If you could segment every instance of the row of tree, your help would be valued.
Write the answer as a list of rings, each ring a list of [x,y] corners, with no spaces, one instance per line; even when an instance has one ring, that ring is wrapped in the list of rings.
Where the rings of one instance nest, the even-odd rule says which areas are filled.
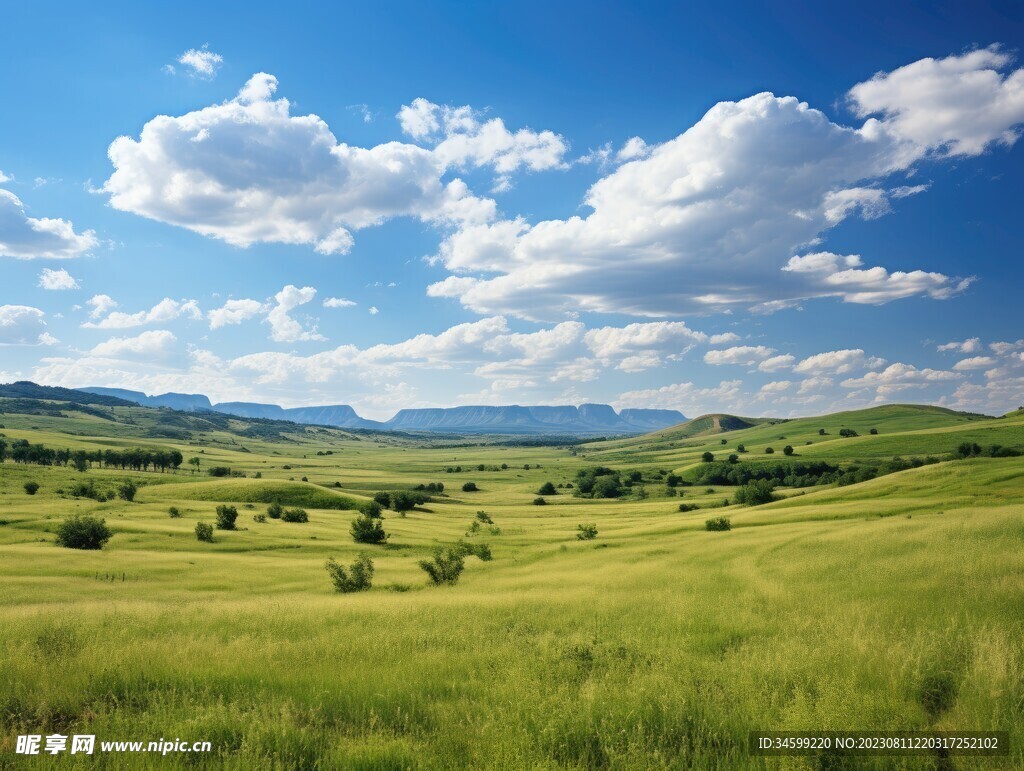
[[[42,444],[33,444],[24,439],[14,440],[10,444],[5,440],[0,438],[0,463],[8,459],[16,463],[49,466],[72,466],[82,473],[93,467],[112,468],[124,470],[164,472],[169,469],[177,470],[185,460],[178,450],[134,448],[122,450],[109,449],[92,451],[50,448]]]

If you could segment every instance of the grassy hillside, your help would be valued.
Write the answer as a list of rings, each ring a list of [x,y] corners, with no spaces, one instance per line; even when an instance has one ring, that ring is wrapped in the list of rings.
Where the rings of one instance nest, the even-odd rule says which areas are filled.
[[[146,441],[201,457],[200,475],[0,464],[0,683],[0,757],[11,757],[18,733],[93,733],[104,739],[177,737],[213,742],[210,767],[255,768],[722,768],[767,766],[746,750],[749,730],[879,729],[1010,730],[1013,754],[990,767],[1024,766],[1024,457],[948,459],[961,441],[1024,448],[1024,416],[991,419],[930,408],[887,407],[810,419],[758,424],[723,434],[645,437],[564,447],[436,446],[303,429],[283,441],[212,430],[204,441]],[[726,485],[669,489],[661,473],[698,468],[704,451],[741,456],[739,465],[822,460],[843,466],[894,455],[934,455],[939,462],[851,485],[778,490],[781,500],[761,506],[727,505],[737,491]],[[138,413],[135,423],[6,414],[0,434],[55,446],[137,446],[132,429],[155,418]],[[445,484],[444,492],[404,517],[385,511],[386,546],[355,545],[348,531],[354,512],[334,507],[432,482]],[[573,484],[580,469],[599,464],[640,475],[619,499],[579,499],[564,485],[540,507],[533,502],[542,483]],[[461,539],[491,546],[493,561],[471,557],[457,586],[432,587],[416,562]],[[72,512],[103,516],[115,534],[102,551],[70,551],[54,544],[55,527]],[[322,564],[331,556],[345,564],[368,553],[377,568],[370,592],[335,593]],[[135,501],[75,499],[67,492],[82,478],[111,490],[129,477],[142,484]],[[214,544],[195,540],[196,522],[213,522],[220,503],[238,506],[238,531],[216,531]],[[309,511],[306,524],[254,519],[274,499]],[[872,768],[934,768],[937,759],[906,757],[868,761]],[[147,767],[190,768],[196,758],[167,756]],[[705,519],[729,516],[731,532],[707,532]],[[204,470],[225,465],[246,478],[213,479]],[[821,767],[823,758],[783,760],[780,767]],[[577,540],[580,523],[596,524],[597,539]],[[478,510],[487,512],[494,525],[472,529]],[[34,497],[23,490],[29,480],[41,485]],[[49,764],[71,766],[69,754]]]

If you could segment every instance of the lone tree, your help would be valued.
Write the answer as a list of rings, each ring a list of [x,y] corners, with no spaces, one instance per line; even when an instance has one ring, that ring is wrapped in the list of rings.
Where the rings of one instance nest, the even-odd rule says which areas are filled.
[[[130,502],[134,501],[134,500],[138,487],[130,478],[118,487],[118,496],[123,500]]]
[[[701,455],[702,462],[706,463],[710,463],[714,461],[714,456],[710,451],[706,451]]]
[[[794,454],[794,450],[792,446],[790,445],[786,445],[783,449],[783,451],[784,455],[788,456],[792,456]]]
[[[428,575],[434,585],[455,585],[464,569],[464,558],[462,550],[458,548],[439,548],[434,553],[433,560],[421,560],[418,564]]]
[[[27,495],[31,496],[36,494],[40,487],[38,483],[29,481],[25,483],[23,487]]]
[[[86,515],[74,515],[64,520],[57,528],[56,539],[58,544],[64,547],[85,550],[101,550],[113,533],[105,526],[105,520]]]
[[[366,554],[360,554],[347,570],[332,558],[328,559],[325,565],[336,591],[345,593],[369,590],[372,585],[372,580],[374,573],[374,566],[372,561]]]
[[[553,483],[547,480],[537,491],[538,495],[557,495],[557,491]]]
[[[192,473],[194,474],[199,471],[201,464],[201,459],[197,456],[192,456],[188,461],[189,465],[193,466]]]
[[[477,483],[471,482],[467,482],[463,484],[462,489],[463,492],[477,492],[479,489],[476,484]]]
[[[226,530],[235,530],[238,513],[237,509],[233,506],[223,505],[219,505],[216,509],[216,525],[217,529]]]
[[[362,514],[354,519],[351,524],[351,533],[355,542],[369,544],[381,544],[387,541],[388,535],[384,530],[381,521],[364,514]]]
[[[214,540],[214,528],[208,523],[198,522],[195,527],[195,534],[198,541],[212,543]]]

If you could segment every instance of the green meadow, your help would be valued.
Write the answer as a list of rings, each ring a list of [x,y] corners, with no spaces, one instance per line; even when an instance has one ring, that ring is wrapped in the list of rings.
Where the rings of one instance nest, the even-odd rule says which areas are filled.
[[[211,424],[164,410],[112,407],[104,418],[58,404],[54,414],[0,413],[1,438],[88,451],[137,447],[175,449],[201,463],[164,473],[2,463],[0,471],[0,767],[16,767],[16,734],[85,733],[107,740],[211,741],[209,755],[21,758],[25,767],[226,768],[1007,768],[1024,766],[1024,457],[952,457],[962,442],[1024,450],[1024,414],[994,419],[926,407],[896,406],[789,421],[742,421],[747,427],[721,433],[713,420],[634,438],[534,446],[492,440],[358,433],[311,427],[273,428],[235,420]],[[1010,732],[1011,756],[999,758],[884,757],[756,757],[747,749],[750,730],[1002,730]],[[738,506],[733,485],[666,485],[668,474],[688,479],[701,468],[704,453],[739,456],[738,465],[823,461],[845,468],[899,457],[928,463],[853,484],[777,489],[774,503]],[[385,509],[386,544],[353,543],[349,524],[375,493],[441,482],[446,489],[404,515]],[[491,547],[492,561],[469,556],[457,585],[433,586],[417,562],[460,540]],[[57,526],[73,513],[102,517],[114,535],[101,551],[66,549],[55,544]],[[575,498],[577,471],[598,465],[640,477],[616,499]],[[330,557],[347,566],[362,553],[376,566],[370,591],[335,592],[324,564]],[[74,498],[68,490],[83,479],[111,492],[128,478],[140,485],[134,501]],[[238,508],[238,530],[216,530],[213,543],[198,542],[193,530],[227,503]],[[257,519],[273,501],[307,510],[309,523]],[[732,530],[708,532],[707,518],[728,516]],[[219,465],[246,476],[214,478],[207,471]],[[536,506],[537,490],[548,481],[558,490]],[[576,538],[583,523],[597,525],[596,539]],[[494,523],[472,528],[482,510]]]

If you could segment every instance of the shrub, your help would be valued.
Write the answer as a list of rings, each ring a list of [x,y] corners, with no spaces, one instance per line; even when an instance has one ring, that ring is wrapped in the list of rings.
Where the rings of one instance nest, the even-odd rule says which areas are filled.
[[[168,513],[171,518],[179,518],[181,515],[180,510],[176,507],[172,506],[168,508]]]
[[[768,454],[774,454],[774,449],[771,447],[766,447],[765,449],[765,453]]]
[[[556,495],[557,491],[553,483],[548,481],[541,486],[538,491],[538,495]]]
[[[375,501],[369,501],[361,509],[364,514],[376,519],[382,518],[383,510],[381,505]]]
[[[38,483],[29,481],[24,484],[24,490],[26,494],[31,496],[36,494],[40,487]]]
[[[344,593],[370,590],[372,583],[374,572],[374,566],[372,561],[366,554],[360,554],[347,570],[332,558],[328,559],[325,565],[336,591]]]
[[[684,513],[696,510],[700,507],[694,504],[680,503],[677,511]]]
[[[974,443],[964,442],[958,446],[955,452],[956,455],[961,458],[974,457],[979,455],[982,453],[982,449],[978,444]]]
[[[67,548],[87,550],[101,550],[113,534],[105,525],[105,520],[86,515],[74,515],[64,520],[57,528],[56,535],[57,544]]]
[[[745,453],[746,451],[745,445],[741,443],[737,445],[737,452],[741,453]]]
[[[268,517],[272,519],[280,519],[282,515],[283,511],[282,505],[278,502],[273,502],[268,506],[267,513]]]
[[[256,473],[255,471],[254,478],[257,479],[261,479],[262,477],[262,473],[261,471],[257,471]]]
[[[479,490],[478,486],[473,482],[467,482],[463,484],[462,489],[463,492],[475,492]]]
[[[666,478],[665,482],[667,487],[674,488],[680,485],[683,480],[681,476],[674,474],[669,474]]]
[[[731,530],[731,523],[728,517],[721,516],[706,520],[705,525],[705,529],[708,531],[726,531]]]
[[[728,461],[730,464],[734,464],[739,463],[739,458],[737,454],[730,454],[728,457]]]
[[[783,454],[787,456],[792,456],[794,453],[794,448],[790,445],[786,445],[783,449]]]
[[[536,497],[533,501],[533,505],[546,505],[546,499],[542,497]]]
[[[474,546],[474,553],[476,557],[482,561],[491,561],[493,557],[489,545],[481,543]]]
[[[879,433],[878,432],[877,428],[872,428],[869,430],[869,434],[872,435],[876,435]]]
[[[706,463],[710,463],[714,461],[714,455],[710,452],[705,451],[701,456],[702,462]]]
[[[854,430],[847,428],[841,428],[838,434],[842,437],[856,437],[860,435]]]
[[[618,498],[622,492],[619,477],[613,475],[611,476],[604,476],[600,477],[594,482],[592,494],[594,498]]]
[[[475,516],[478,521],[487,524],[493,524],[492,518],[484,511],[477,511]]]
[[[736,492],[735,497],[737,503],[749,505],[759,505],[767,503],[777,499],[777,496],[773,493],[774,485],[770,480],[762,479],[751,481],[739,487]]]
[[[209,476],[216,477],[227,477],[231,475],[231,469],[228,467],[219,466],[217,467],[210,467],[207,472]]]
[[[595,523],[586,523],[577,525],[577,540],[591,540],[597,538],[598,530]]]
[[[431,581],[436,585],[455,585],[464,569],[464,558],[460,549],[456,548],[436,549],[432,560],[421,560],[418,564],[428,575]]]
[[[216,509],[216,525],[217,529],[228,530],[235,530],[238,513],[234,506],[220,505]]]
[[[384,530],[381,521],[373,518],[365,514],[362,514],[354,519],[351,524],[351,533],[354,541],[358,543],[375,544],[385,543],[388,537],[387,533]]]
[[[257,523],[267,523],[267,518],[266,514],[262,513],[257,513],[253,515],[253,521]]]
[[[386,508],[391,508],[391,497],[389,493],[382,491],[374,494],[373,499],[379,506]]]
[[[123,500],[130,502],[134,500],[138,487],[132,480],[127,480],[118,487],[118,496]]]
[[[307,512],[304,509],[298,508],[288,509],[283,511],[281,519],[285,522],[298,523],[308,523],[309,519]]]
[[[418,492],[399,491],[391,494],[391,508],[395,511],[400,513],[411,510],[416,506],[428,502],[430,497]]]
[[[195,525],[195,534],[198,540],[202,542],[206,542],[210,543],[214,542],[213,532],[214,533],[213,527],[208,523],[200,522]]]
[[[302,482],[309,482],[308,477],[304,476],[300,478]]]

